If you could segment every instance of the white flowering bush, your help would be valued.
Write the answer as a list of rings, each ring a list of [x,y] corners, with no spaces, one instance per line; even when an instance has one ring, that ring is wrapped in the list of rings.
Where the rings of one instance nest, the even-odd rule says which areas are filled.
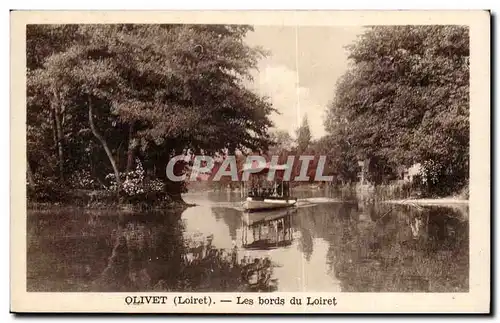
[[[421,171],[423,185],[424,184],[431,184],[431,185],[435,184],[439,182],[439,177],[443,172],[443,168],[444,168],[442,164],[433,160],[428,160],[423,163],[422,168],[422,173]]]
[[[87,170],[78,170],[80,171],[75,171],[71,176],[70,180],[71,184],[74,188],[83,189],[94,189],[98,187],[99,183],[92,178],[92,174]]]
[[[139,159],[136,159],[136,170],[129,172],[120,173],[121,186],[120,190],[126,195],[131,197],[143,195],[152,192],[158,193],[164,191],[164,183],[161,181],[156,179],[154,180],[147,180],[145,176],[145,172],[142,164]],[[106,178],[110,183],[107,190],[116,191],[117,187],[115,176],[113,173],[106,175]]]
[[[423,187],[429,196],[448,196],[461,193],[462,191],[468,187],[468,183],[454,173],[453,165],[447,165],[439,161],[429,160],[424,162],[422,166],[421,179]]]

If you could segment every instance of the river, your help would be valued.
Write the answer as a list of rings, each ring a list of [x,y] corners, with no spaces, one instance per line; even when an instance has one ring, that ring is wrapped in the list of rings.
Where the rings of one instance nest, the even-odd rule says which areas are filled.
[[[236,193],[189,193],[184,200],[198,205],[179,212],[158,211],[141,213],[75,208],[54,208],[46,210],[29,210],[27,225],[27,290],[48,292],[61,291],[78,291],[123,292],[139,291],[292,292],[468,292],[469,272],[469,237],[468,208],[394,205],[361,201],[357,199],[338,200],[320,191],[299,193],[299,197],[309,202],[290,210],[247,215],[240,210],[240,195]]]

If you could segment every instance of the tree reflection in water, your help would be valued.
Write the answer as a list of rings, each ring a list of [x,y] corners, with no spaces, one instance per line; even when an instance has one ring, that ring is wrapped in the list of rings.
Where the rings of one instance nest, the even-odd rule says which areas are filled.
[[[331,240],[329,254],[332,260],[331,265],[336,277],[341,281],[342,292],[459,292],[468,290],[468,221],[464,221],[463,212],[452,208],[416,207],[395,207],[384,205],[370,205],[362,212],[355,208],[348,214],[338,217],[337,225],[341,228],[341,234]],[[379,218],[363,215],[371,212],[375,208],[374,214],[384,215]]]
[[[128,223],[117,230],[116,235],[116,242],[106,268],[92,287],[101,291],[181,291],[185,292],[194,291],[257,291],[262,292],[275,290],[275,281],[271,280],[273,266],[269,258],[248,258],[238,259],[238,251],[236,247],[229,250],[217,248],[212,244],[213,236],[204,237],[196,239],[185,239],[182,234],[183,230],[181,221],[170,222],[166,221],[159,227],[147,227],[138,223]]]
[[[202,216],[191,219],[191,229],[181,218],[181,214],[165,212],[130,213],[74,209],[58,209],[43,211],[29,211],[27,225],[27,290],[44,292],[69,291],[239,291],[275,291],[280,279],[285,290],[284,282],[294,283],[295,275],[305,275],[309,279],[308,292],[329,288],[350,292],[467,292],[469,282],[469,243],[468,208],[394,206],[380,203],[361,202],[334,203],[299,209],[296,214],[274,215],[253,215],[242,222],[241,212],[230,208],[211,208],[213,215],[203,209]],[[198,236],[191,234],[198,227],[208,233]],[[304,268],[308,265],[306,274],[292,265]],[[230,248],[232,240],[241,248]],[[213,241],[208,232],[216,232]],[[200,209],[193,209],[191,213],[198,214]]]

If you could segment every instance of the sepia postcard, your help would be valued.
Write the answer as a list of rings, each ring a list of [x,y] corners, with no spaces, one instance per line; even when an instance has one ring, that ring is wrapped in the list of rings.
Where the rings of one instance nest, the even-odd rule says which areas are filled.
[[[490,12],[481,11],[11,11],[11,312],[143,313],[490,313]]]

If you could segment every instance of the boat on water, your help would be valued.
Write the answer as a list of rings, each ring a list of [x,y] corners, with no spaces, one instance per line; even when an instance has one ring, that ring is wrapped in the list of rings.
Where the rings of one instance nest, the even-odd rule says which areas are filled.
[[[291,207],[297,204],[297,198],[287,198],[270,196],[266,197],[260,196],[248,196],[244,204],[244,208],[248,211],[252,212],[261,211],[265,211],[270,210]]]
[[[297,198],[291,196],[289,182],[283,179],[283,172],[287,170],[287,165],[279,165],[273,166],[268,163],[259,172],[250,174],[249,187],[243,187],[242,194],[247,193],[246,199],[244,201],[243,206],[246,211],[250,212],[265,211],[286,208],[295,206],[297,202]],[[274,172],[273,181],[266,180],[270,171]]]

